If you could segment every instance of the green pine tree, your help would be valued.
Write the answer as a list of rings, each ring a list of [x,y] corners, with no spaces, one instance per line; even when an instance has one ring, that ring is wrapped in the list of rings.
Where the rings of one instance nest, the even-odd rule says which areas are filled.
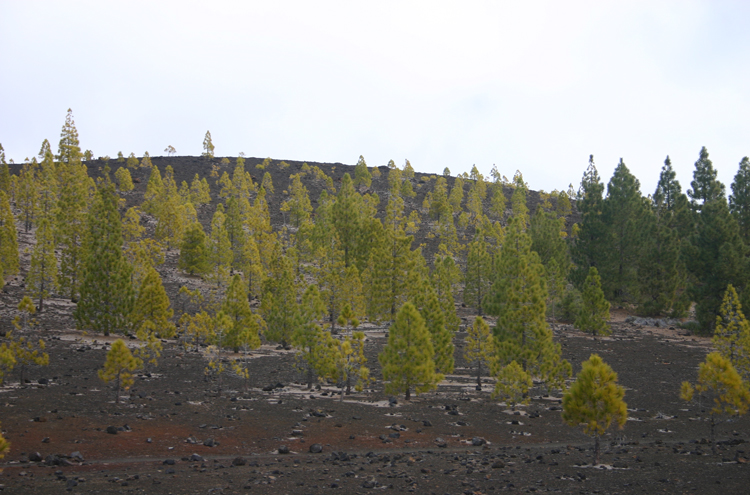
[[[295,273],[292,261],[289,257],[282,253],[280,247],[276,246],[271,263],[271,271],[264,284],[260,310],[267,327],[266,336],[269,341],[281,343],[282,347],[291,342],[292,336],[300,324],[300,310],[297,300],[297,284],[295,278]]]
[[[27,291],[35,298],[39,300],[38,310],[42,312],[44,300],[57,290],[58,284],[58,273],[57,260],[55,256],[55,247],[53,227],[48,217],[44,216],[40,221],[36,233],[36,243],[33,249],[26,284]]]
[[[592,354],[588,360],[583,362],[582,369],[575,381],[563,396],[563,406],[562,417],[563,421],[571,426],[578,426],[582,425],[585,433],[595,437],[595,464],[598,465],[600,461],[599,439],[614,421],[621,429],[627,421],[627,406],[623,399],[625,394],[624,388],[617,384],[617,374],[596,354]]]
[[[603,220],[603,196],[604,186],[600,179],[598,172],[594,163],[593,154],[589,159],[589,165],[583,176],[578,194],[577,208],[581,216],[580,228],[572,250],[572,257],[575,267],[571,274],[571,279],[577,287],[581,287],[588,273],[590,266],[601,266],[605,263],[607,250],[609,230]]]
[[[691,183],[691,188],[687,193],[691,200],[691,204],[694,210],[701,211],[704,204],[718,200],[725,197],[725,186],[717,180],[717,171],[714,169],[708,153],[705,147],[702,147],[699,158],[695,163],[695,169]]]
[[[67,112],[66,119],[61,131],[61,137],[59,143],[57,160],[63,164],[74,164],[80,162],[82,156],[78,133],[73,119],[72,110],[69,108]]]
[[[209,260],[209,253],[207,243],[207,238],[202,226],[199,222],[195,222],[186,229],[180,249],[180,257],[178,263],[179,268],[193,275],[195,274],[200,275],[206,274],[210,269]]]
[[[358,186],[363,185],[369,188],[372,182],[372,176],[369,170],[365,161],[364,157],[360,155],[354,171],[355,176],[354,181],[354,187]]]
[[[750,158],[744,156],[739,165],[739,169],[731,185],[732,193],[729,197],[729,207],[730,211],[735,218],[740,229],[740,235],[746,245],[750,244]]]
[[[467,327],[467,336],[465,340],[464,351],[464,359],[471,365],[476,366],[477,390],[482,390],[482,385],[481,381],[482,375],[482,366],[486,365],[485,369],[489,370],[492,363],[492,359],[495,350],[493,337],[488,324],[484,320],[481,316],[477,316],[472,326]]]
[[[412,389],[418,394],[435,389],[437,384],[444,377],[435,371],[435,364],[433,360],[434,352],[429,331],[426,327],[423,319],[413,304],[408,302],[399,309],[395,322],[390,328],[388,342],[379,356],[379,361],[382,367],[383,378],[386,382],[385,388],[386,393],[393,394],[404,393],[406,401],[410,400]]]
[[[570,369],[569,363],[561,358],[561,346],[553,342],[552,333],[545,319],[547,294],[544,282],[544,269],[537,254],[531,250],[531,240],[524,228],[525,218],[513,216],[509,222],[505,243],[494,268],[495,281],[485,301],[488,313],[498,317],[494,333],[498,351],[497,355],[501,366],[507,365],[514,360],[523,366],[524,370],[551,386],[562,387]]]
[[[8,197],[4,191],[0,191],[0,288],[4,285],[5,277],[19,273],[20,262],[15,219],[13,215]]]
[[[125,333],[129,326],[129,318],[133,305],[133,289],[131,279],[132,268],[123,255],[123,242],[121,220],[117,207],[118,200],[111,182],[106,182],[98,189],[95,201],[88,215],[88,229],[85,249],[87,254],[83,271],[83,279],[80,289],[80,299],[73,314],[80,329],[90,329],[108,335],[113,332]]]
[[[601,286],[601,282],[597,268],[592,266],[584,283],[582,294],[582,302],[580,310],[575,321],[575,326],[585,332],[590,332],[593,336],[610,334],[609,320],[610,314],[609,315],[610,304],[604,296]]]
[[[492,284],[491,275],[491,258],[488,252],[483,232],[479,229],[475,234],[473,241],[469,245],[466,266],[466,271],[464,277],[465,283],[463,297],[465,302],[468,306],[476,308],[480,317],[484,311],[483,304]]]
[[[698,218],[696,231],[689,241],[689,245],[685,246],[684,253],[688,269],[694,281],[689,288],[690,297],[696,304],[696,317],[704,331],[712,331],[721,306],[722,298],[727,285],[731,284],[742,292],[747,283],[747,270],[746,249],[741,240],[736,220],[731,216],[725,198],[719,198],[702,204]]]
[[[214,158],[214,153],[215,147],[212,141],[212,137],[211,136],[210,131],[207,130],[204,138],[203,145],[203,152],[201,156],[208,158]]]
[[[259,333],[262,327],[260,317],[252,312],[248,300],[246,286],[239,275],[235,274],[226,292],[225,299],[220,310],[232,320],[232,325],[228,328],[222,344],[237,351],[242,348],[251,350],[260,347],[260,340]]]
[[[641,195],[639,182],[630,172],[621,158],[607,187],[607,196],[603,203],[602,218],[606,226],[608,244],[602,246],[606,253],[605,262],[596,266],[602,278],[603,289],[608,298],[619,301],[637,302],[639,297],[638,264],[641,254],[642,237],[641,220],[645,212],[646,207]]]

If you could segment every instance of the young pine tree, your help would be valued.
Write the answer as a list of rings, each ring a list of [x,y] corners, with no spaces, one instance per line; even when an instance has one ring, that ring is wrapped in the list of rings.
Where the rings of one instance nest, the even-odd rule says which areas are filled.
[[[716,454],[715,429],[719,421],[719,417],[726,414],[731,416],[742,415],[746,413],[750,404],[750,391],[739,375],[730,361],[722,356],[717,352],[713,352],[707,355],[706,361],[700,364],[697,383],[694,385],[686,381],[682,383],[680,395],[682,399],[688,402],[693,400],[695,392],[698,392],[699,406],[702,410],[704,406],[702,402],[704,396],[713,402],[713,408],[709,410],[710,422],[710,441],[713,453]]]
[[[131,315],[132,324],[138,338],[150,344],[158,338],[170,338],[174,336],[176,329],[174,324],[171,320],[174,314],[170,306],[170,301],[164,288],[160,275],[154,268],[150,268],[143,280]],[[152,349],[156,358],[161,347],[157,342],[158,349]]]
[[[261,344],[259,335],[262,325],[260,317],[252,312],[248,301],[246,285],[238,274],[235,274],[227,290],[221,309],[231,320],[232,324],[227,330],[225,338],[222,344],[235,350],[245,349],[250,350],[258,348]]]
[[[467,257],[465,277],[464,276],[465,284],[463,296],[466,304],[477,309],[479,316],[483,314],[483,306],[485,298],[489,292],[492,284],[491,277],[491,257],[487,251],[486,243],[482,231],[478,230],[475,235],[473,240],[469,245],[469,249]]]
[[[206,273],[210,270],[209,259],[209,253],[207,245],[207,239],[201,223],[195,222],[189,226],[184,234],[180,250],[180,257],[178,263],[178,267],[192,275],[202,275]]]
[[[481,380],[483,363],[488,366],[485,368],[489,370],[495,350],[494,345],[493,338],[488,325],[481,316],[477,316],[472,326],[467,328],[467,335],[465,342],[464,357],[468,363],[476,367],[477,390],[482,390]]]
[[[588,360],[583,362],[582,369],[575,381],[566,392],[563,397],[562,420],[570,426],[583,425],[584,433],[595,437],[595,464],[599,465],[600,459],[599,437],[609,428],[613,421],[622,429],[627,419],[627,406],[623,399],[625,392],[623,387],[617,384],[617,374],[596,354],[592,354]]]
[[[585,332],[590,332],[593,336],[602,335],[609,335],[610,329],[608,322],[610,316],[609,311],[610,307],[610,303],[605,299],[597,269],[593,266],[589,268],[589,273],[583,287],[581,307],[575,321],[575,326]]]
[[[731,283],[727,288],[716,324],[713,340],[713,344],[720,355],[731,362],[736,370],[744,380],[750,381],[750,324],[746,319],[743,313],[739,297]]]
[[[386,382],[385,388],[386,393],[393,394],[404,393],[406,401],[410,400],[412,388],[418,394],[434,389],[443,376],[435,372],[435,364],[433,360],[434,352],[429,332],[425,326],[423,319],[413,304],[406,302],[397,313],[395,323],[390,327],[388,342],[379,356],[379,361],[382,367],[383,378]]]
[[[131,372],[141,367],[143,363],[139,358],[133,356],[131,352],[122,339],[116,339],[112,344],[105,361],[104,366],[98,373],[99,378],[108,383],[115,380],[115,392],[116,404],[119,404],[121,390],[130,388],[134,382]]]
[[[533,384],[532,376],[522,369],[524,368],[514,360],[506,366],[499,367],[493,374],[496,380],[495,387],[491,396],[494,398],[499,396],[513,410],[517,404],[528,404],[530,400],[528,394],[529,390]]]

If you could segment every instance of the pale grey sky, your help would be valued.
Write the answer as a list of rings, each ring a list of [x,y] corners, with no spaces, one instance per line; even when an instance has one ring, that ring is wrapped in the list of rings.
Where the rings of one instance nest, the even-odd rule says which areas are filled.
[[[564,189],[572,182],[576,189],[591,153],[605,183],[621,157],[640,180],[645,194],[653,192],[664,157],[669,153],[684,189],[688,188],[699,149],[705,145],[728,190],[742,156],[750,155],[750,29],[750,2],[705,1],[395,2],[47,1],[0,1],[0,140],[8,156],[18,162],[37,153],[45,137],[56,147],[67,108],[72,107],[83,147],[98,156],[117,152],[158,155],[170,144],[182,155],[200,155],[204,132],[210,129],[218,156],[235,156],[241,151],[250,156],[355,164],[360,154],[372,166],[409,159],[417,171],[440,173],[447,165],[454,175],[476,166],[487,175],[494,163],[509,179],[518,168],[533,189]]]

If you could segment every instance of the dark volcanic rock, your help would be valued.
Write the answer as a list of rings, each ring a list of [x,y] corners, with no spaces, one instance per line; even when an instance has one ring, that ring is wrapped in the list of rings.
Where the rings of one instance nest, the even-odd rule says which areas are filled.
[[[323,449],[322,445],[317,443],[310,445],[309,452],[312,453],[316,454],[318,453],[322,453]]]
[[[118,428],[114,426],[108,426],[106,429],[106,433],[111,434],[117,434],[118,432]]]

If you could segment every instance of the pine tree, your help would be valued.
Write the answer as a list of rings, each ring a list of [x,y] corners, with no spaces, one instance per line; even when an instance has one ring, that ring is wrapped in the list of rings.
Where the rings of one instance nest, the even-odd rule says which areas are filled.
[[[291,337],[300,324],[300,310],[297,300],[297,287],[292,262],[281,250],[277,245],[271,263],[271,272],[264,283],[261,305],[261,313],[267,325],[266,337],[269,341],[278,342],[284,347],[291,342]]]
[[[369,171],[366,163],[364,157],[360,155],[354,171],[355,176],[354,181],[354,187],[358,186],[363,185],[369,188],[372,182],[372,176]]]
[[[19,251],[18,246],[15,219],[13,215],[8,197],[4,191],[0,191],[0,289],[4,283],[5,277],[18,273],[20,265]]]
[[[547,294],[544,282],[544,270],[536,253],[531,250],[531,238],[524,230],[525,218],[513,216],[509,223],[506,240],[494,270],[494,282],[485,302],[488,313],[499,317],[494,331],[498,352],[499,365],[504,366],[515,360],[522,365],[523,369],[549,385],[562,386],[570,368],[569,362],[561,359],[561,347],[552,341],[552,333],[545,319]]]
[[[0,143],[0,192],[4,192],[7,194],[9,194],[11,184],[11,180],[9,168],[5,158],[5,153],[4,149]]]
[[[369,380],[369,369],[365,365],[367,360],[364,354],[365,333],[361,332],[353,332],[352,336],[348,336],[338,342],[337,351],[334,355],[336,372],[336,376],[342,385],[341,399],[343,402],[343,394],[349,395],[351,392],[352,379],[356,379],[355,390],[360,391]]]
[[[33,225],[35,216],[38,210],[39,195],[38,178],[38,167],[35,157],[32,162],[26,162],[23,166],[17,181],[16,194],[17,204],[20,208],[25,232],[29,232]]]
[[[308,388],[311,389],[313,380],[315,374],[328,375],[327,369],[330,362],[329,355],[330,347],[327,339],[331,335],[322,330],[318,322],[326,312],[325,306],[315,285],[309,285],[302,296],[301,312],[302,312],[301,325],[297,326],[292,335],[291,342],[298,350],[298,359],[304,363]]]
[[[131,372],[141,367],[143,363],[139,358],[133,356],[131,352],[122,339],[118,339],[112,344],[103,367],[98,373],[99,378],[106,383],[115,380],[116,403],[119,404],[120,392],[123,389],[128,390],[134,383]]]
[[[142,282],[131,316],[136,334],[141,340],[145,339],[139,335],[153,333],[160,338],[170,338],[174,336],[176,328],[171,320],[175,312],[170,307],[170,300],[164,288],[161,277],[156,269],[150,268]]]
[[[79,328],[93,330],[107,335],[112,332],[126,332],[133,305],[133,289],[131,279],[132,268],[124,257],[122,249],[123,243],[120,214],[117,209],[117,199],[112,182],[106,182],[98,189],[96,198],[88,216],[88,230],[86,240],[86,258],[83,271],[83,279],[80,289],[80,299],[74,313]]]
[[[460,270],[456,265],[453,258],[444,253],[442,256],[440,254],[435,257],[433,271],[431,277],[432,283],[434,288],[444,315],[446,327],[452,335],[458,331],[461,321],[457,314],[456,309],[454,295],[454,286],[460,281],[461,275]]]
[[[429,332],[425,326],[424,321],[413,304],[407,302],[399,310],[394,324],[390,327],[389,332],[388,342],[379,356],[379,361],[382,367],[383,378],[386,382],[385,388],[386,393],[393,394],[405,393],[405,399],[410,401],[412,388],[418,394],[434,389],[443,376],[435,372],[435,364],[433,360],[434,352]]]
[[[299,174],[295,174],[290,189],[289,199],[282,204],[281,211],[290,213],[290,218],[295,228],[300,229],[301,226],[310,220],[312,208],[307,188],[303,185]]]
[[[591,266],[584,285],[582,295],[582,303],[580,311],[577,316],[575,322],[576,327],[585,332],[590,332],[593,336],[610,334],[610,328],[608,323],[610,304],[606,299],[602,290],[600,278],[596,267]]]
[[[205,274],[210,270],[209,259],[209,253],[207,243],[207,238],[201,224],[196,221],[186,229],[180,249],[180,257],[178,263],[178,267],[192,275],[196,274],[201,275]]]
[[[117,181],[119,190],[123,192],[127,192],[133,190],[134,186],[132,180],[131,174],[127,168],[119,167],[115,173],[115,177]]]
[[[630,172],[621,158],[607,187],[607,196],[603,204],[602,217],[606,227],[608,244],[603,246],[607,254],[605,262],[597,266],[603,281],[603,289],[608,298],[620,301],[638,302],[638,264],[641,253],[642,237],[641,220],[645,212],[645,205],[640,192],[640,183]]]
[[[44,351],[46,347],[45,343],[41,338],[34,344],[31,333],[36,321],[32,317],[36,312],[33,302],[28,296],[25,295],[17,307],[21,314],[15,317],[12,323],[16,330],[15,332],[9,332],[10,341],[7,347],[13,358],[13,365],[20,367],[20,383],[22,387],[26,384],[25,373],[27,366],[32,365],[47,366],[49,363],[49,355]],[[14,337],[13,333],[17,333]]]
[[[332,216],[333,224],[338,234],[339,239],[344,255],[344,262],[346,267],[357,261],[356,256],[361,236],[361,231],[362,225],[360,213],[362,209],[362,197],[355,189],[349,174],[344,174],[342,181],[341,187],[332,208]]]
[[[442,220],[449,215],[452,217],[452,211],[451,206],[448,200],[447,185],[447,180],[443,177],[438,177],[435,182],[435,186],[431,194],[431,199],[428,206],[430,217],[435,220],[440,224]]]
[[[466,304],[477,309],[478,314],[481,316],[484,310],[483,306],[486,295],[489,293],[492,282],[491,277],[491,258],[488,252],[483,232],[479,229],[475,234],[473,241],[469,245],[466,266],[466,270],[464,278],[465,282],[463,297]]]
[[[575,268],[571,274],[571,279],[577,287],[581,287],[588,273],[590,265],[598,267],[605,263],[606,255],[606,248],[609,244],[608,233],[610,232],[603,220],[603,196],[604,186],[600,179],[594,161],[592,154],[589,159],[589,165],[583,176],[578,194],[577,208],[581,215],[582,221],[572,251],[572,258],[575,264]]]
[[[529,232],[532,240],[532,250],[538,254],[545,270],[545,280],[548,293],[548,305],[552,310],[552,317],[555,318],[555,306],[561,302],[566,288],[567,278],[572,264],[568,247],[561,230],[561,223],[554,212],[547,212],[542,208],[538,208],[531,220]]]
[[[214,153],[215,147],[212,142],[212,138],[210,133],[207,129],[203,142],[203,152],[201,156],[208,158],[214,158]]]
[[[740,235],[746,245],[750,244],[750,158],[744,156],[739,165],[739,169],[731,185],[732,193],[729,197],[729,207],[730,211],[735,218],[740,228]]]
[[[63,164],[75,164],[80,162],[82,156],[78,133],[73,119],[72,110],[68,109],[65,122],[61,131],[61,137],[59,143],[57,160]]]
[[[60,196],[55,220],[56,236],[60,250],[60,268],[59,272],[61,292],[74,301],[78,300],[84,262],[86,257],[85,246],[85,239],[87,228],[87,215],[90,197],[90,182],[85,165],[78,163],[72,163],[62,168],[60,182]]]
[[[745,319],[739,297],[731,283],[725,293],[719,316],[717,318],[713,340],[713,344],[719,354],[726,359],[730,361],[736,370],[745,381],[750,381],[750,323]]]
[[[682,193],[680,183],[676,179],[676,172],[673,170],[669,156],[667,156],[661,171],[656,190],[653,196],[653,202],[657,205],[661,205],[668,210],[673,210],[676,206],[677,199]]]
[[[513,410],[518,403],[527,404],[531,401],[528,395],[528,391],[533,384],[533,378],[523,368],[523,367],[514,360],[507,365],[500,367],[493,374],[496,380],[495,387],[492,394],[493,398],[500,396]]]
[[[27,289],[31,295],[39,300],[38,310],[42,312],[43,308],[44,299],[49,297],[51,292],[56,292],[58,285],[58,273],[57,260],[55,256],[55,247],[53,227],[49,219],[45,216],[40,221],[36,233],[36,243],[32,252],[29,270],[26,283]]]
[[[242,348],[253,350],[261,346],[259,332],[263,326],[260,317],[252,312],[248,300],[246,286],[239,275],[235,274],[226,292],[225,299],[220,310],[232,320],[232,325],[228,328],[222,344],[237,351]]]
[[[463,200],[464,192],[463,193],[464,182],[461,178],[457,177],[455,180],[449,196],[449,201],[451,205],[454,212],[459,212],[463,211],[461,204]]]
[[[592,354],[589,359],[582,364],[582,369],[575,381],[566,392],[563,397],[563,405],[562,418],[564,422],[571,426],[583,425],[584,433],[595,437],[595,464],[599,465],[600,459],[599,437],[609,428],[613,421],[622,429],[627,420],[627,406],[623,399],[625,394],[624,387],[617,385],[617,374],[596,354]]]
[[[126,165],[130,170],[130,168],[135,169],[139,168],[140,164],[137,158],[133,152],[131,152],[127,159]],[[119,158],[118,156],[118,161],[120,161]]]
[[[477,390],[482,390],[482,385],[481,381],[482,373],[482,364],[487,365],[487,370],[489,370],[494,352],[494,342],[489,326],[481,316],[477,316],[472,326],[467,328],[467,336],[465,340],[464,351],[464,357],[468,363],[476,367]]]
[[[145,212],[155,216],[157,216],[162,205],[161,203],[165,196],[164,184],[158,167],[151,167],[151,170],[142,206],[142,208]]]
[[[1,433],[0,434],[0,459],[2,459],[9,451],[10,447],[10,443],[5,439]]]
[[[229,271],[233,256],[231,249],[231,245],[226,228],[226,217],[223,210],[223,205],[219,204],[213,216],[211,224],[211,233],[207,243],[209,256],[208,257],[211,268],[211,277],[213,282],[220,288],[226,282],[229,275]]]
[[[701,207],[696,230],[684,252],[688,269],[695,281],[689,288],[690,297],[696,304],[696,317],[704,330],[711,331],[718,315],[725,289],[730,284],[741,291],[747,285],[747,261],[745,257],[746,249],[741,240],[737,223],[730,213],[725,198],[705,202]]]
[[[641,294],[639,308],[639,313],[647,315],[658,315],[670,309],[676,313],[680,313],[679,292],[685,286],[685,273],[684,264],[680,258],[680,248],[681,244],[677,231],[669,225],[673,215],[670,211],[656,207],[645,211],[639,226],[642,241],[641,254],[638,264],[638,275]]]
[[[720,416],[725,415],[736,416],[745,414],[750,406],[750,391],[730,361],[717,352],[713,352],[707,355],[706,361],[700,364],[697,383],[694,385],[686,381],[682,383],[680,397],[687,402],[693,401],[695,391],[699,394],[699,408],[704,409],[702,400],[704,395],[713,402],[713,408],[709,410],[710,420],[710,443],[714,454],[716,454],[715,431]]]
[[[454,356],[453,333],[447,328],[445,316],[436,292],[430,282],[426,272],[426,265],[420,269],[413,269],[410,274],[408,284],[411,292],[409,299],[419,311],[430,334],[435,354],[433,358],[435,362],[437,371],[443,374],[453,373],[454,367]]]
[[[699,158],[695,163],[695,169],[691,183],[691,188],[687,193],[691,200],[691,204],[694,210],[701,211],[704,204],[725,198],[725,186],[717,180],[717,171],[714,169],[705,146],[701,148]]]

